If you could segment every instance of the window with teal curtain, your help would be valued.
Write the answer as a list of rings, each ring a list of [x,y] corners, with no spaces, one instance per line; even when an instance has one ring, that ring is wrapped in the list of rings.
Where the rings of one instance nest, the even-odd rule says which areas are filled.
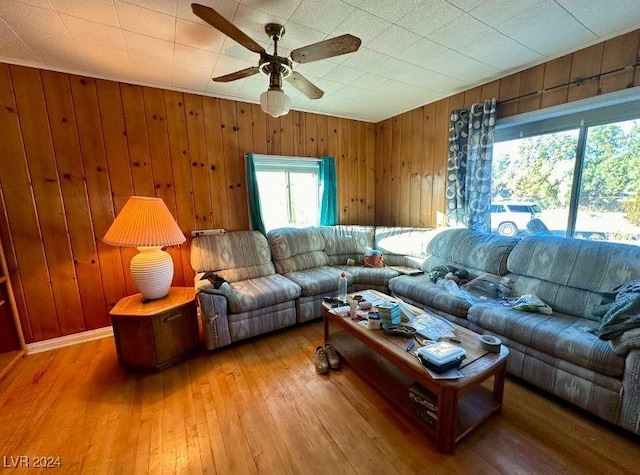
[[[251,229],[260,231],[264,234],[266,234],[265,226],[262,217],[260,197],[258,184],[255,170],[254,155],[253,153],[248,153],[245,155],[246,169],[246,173],[249,214]]]
[[[320,214],[319,225],[326,226],[338,224],[338,211],[337,188],[335,162],[333,157],[320,157],[319,172],[320,200]]]

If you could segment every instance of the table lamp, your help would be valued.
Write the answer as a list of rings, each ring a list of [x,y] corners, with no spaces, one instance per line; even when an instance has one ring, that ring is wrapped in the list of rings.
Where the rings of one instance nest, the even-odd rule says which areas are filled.
[[[164,202],[161,198],[150,197],[132,196],[124,206],[105,235],[103,241],[108,244],[117,246],[136,247],[139,253],[134,256],[130,265],[131,274],[137,288],[141,293],[144,301],[158,299],[167,295],[172,281],[174,269],[172,258],[168,253],[162,250],[163,246],[182,244],[186,239]]]

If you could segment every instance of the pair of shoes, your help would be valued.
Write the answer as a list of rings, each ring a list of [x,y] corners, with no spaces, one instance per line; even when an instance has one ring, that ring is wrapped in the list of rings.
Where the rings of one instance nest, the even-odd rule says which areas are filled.
[[[324,349],[331,369],[336,370],[341,370],[341,362],[340,357],[338,353],[334,347],[330,344],[326,344]]]
[[[315,351],[315,366],[316,372],[320,374],[324,374],[328,373],[330,368],[327,356],[325,350],[322,346],[318,346]]]

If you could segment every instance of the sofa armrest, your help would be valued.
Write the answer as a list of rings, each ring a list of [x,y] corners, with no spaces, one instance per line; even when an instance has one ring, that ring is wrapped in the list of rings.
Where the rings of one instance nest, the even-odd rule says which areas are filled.
[[[640,349],[640,328],[633,328],[635,329],[628,330],[618,337],[610,341],[610,345],[613,351],[617,354],[623,356],[629,353],[633,349]]]
[[[199,305],[206,348],[211,350],[232,344],[231,340],[228,321],[228,308],[226,296],[215,293],[203,292],[198,292],[196,297]]]

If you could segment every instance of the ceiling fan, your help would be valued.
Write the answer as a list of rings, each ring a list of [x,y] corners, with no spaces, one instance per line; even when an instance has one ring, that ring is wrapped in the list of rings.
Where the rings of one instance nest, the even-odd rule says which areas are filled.
[[[319,99],[325,93],[298,72],[293,70],[293,62],[300,63],[307,63],[357,51],[361,43],[360,39],[350,34],[346,34],[316,43],[291,51],[290,57],[278,56],[278,42],[285,33],[285,29],[282,25],[270,23],[265,26],[265,32],[272,40],[274,44],[273,54],[269,54],[262,46],[251,38],[213,9],[193,2],[191,6],[194,14],[246,48],[260,55],[258,66],[247,68],[236,72],[213,78],[217,82],[228,82],[248,77],[261,72],[269,77],[269,87],[267,91],[262,93],[260,97],[261,106],[263,111],[275,117],[288,114],[290,105],[290,98],[282,91],[282,80],[285,79],[310,99]]]

